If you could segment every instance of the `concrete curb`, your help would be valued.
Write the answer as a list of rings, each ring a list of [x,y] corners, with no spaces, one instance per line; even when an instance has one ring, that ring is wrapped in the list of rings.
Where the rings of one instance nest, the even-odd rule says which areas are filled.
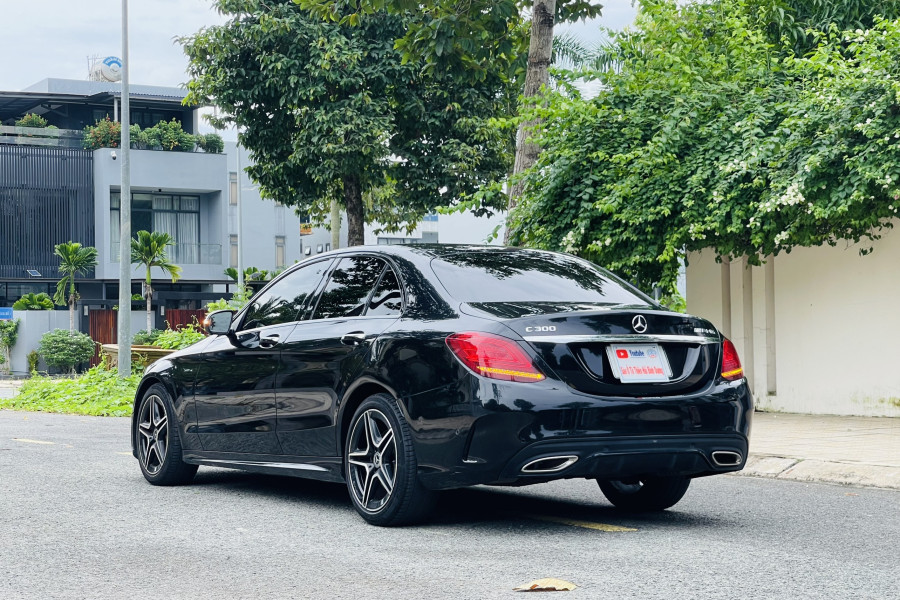
[[[843,462],[836,462],[769,455],[751,454],[743,470],[733,474],[741,476],[771,478],[804,482],[814,482],[853,486],[900,490],[900,467]]]

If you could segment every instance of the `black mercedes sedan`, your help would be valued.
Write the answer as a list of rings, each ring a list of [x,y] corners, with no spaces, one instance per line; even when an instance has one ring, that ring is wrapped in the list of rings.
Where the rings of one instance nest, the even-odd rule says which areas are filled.
[[[612,274],[584,260],[560,253],[511,248],[468,246],[377,246],[341,249],[300,262],[266,285],[243,310],[212,312],[205,321],[210,337],[149,366],[136,392],[131,445],[145,478],[154,485],[185,484],[202,464],[346,483],[354,507],[368,523],[399,526],[426,518],[439,490],[475,485],[526,485],[564,478],[593,478],[611,504],[628,511],[664,510],[681,500],[693,478],[741,470],[747,458],[753,403],[735,347],[704,319],[669,311]]]

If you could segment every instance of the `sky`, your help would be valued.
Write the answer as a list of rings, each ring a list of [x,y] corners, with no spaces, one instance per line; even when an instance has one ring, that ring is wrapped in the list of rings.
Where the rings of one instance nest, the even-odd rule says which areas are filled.
[[[89,56],[121,56],[121,0],[0,0],[0,90],[21,90],[45,78],[87,79]],[[223,23],[226,19],[213,9],[210,0],[130,0],[129,6],[130,83],[180,87],[186,83],[187,60],[175,38],[193,33],[204,27]],[[568,30],[589,47],[600,39],[599,25],[619,30],[633,21],[636,11],[631,0],[603,0],[603,17],[595,21],[561,25],[557,31]]]

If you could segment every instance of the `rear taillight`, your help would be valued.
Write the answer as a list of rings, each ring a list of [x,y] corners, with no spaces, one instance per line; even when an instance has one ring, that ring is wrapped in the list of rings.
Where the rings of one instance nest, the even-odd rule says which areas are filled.
[[[446,338],[446,343],[453,353],[464,365],[477,374],[494,379],[519,382],[533,382],[542,380],[546,377],[533,365],[533,361],[517,343],[510,339],[485,333],[467,332],[452,335]]]
[[[743,369],[736,349],[732,342],[726,338],[723,343],[723,354],[721,376],[725,379],[731,381],[740,380],[743,376]]]

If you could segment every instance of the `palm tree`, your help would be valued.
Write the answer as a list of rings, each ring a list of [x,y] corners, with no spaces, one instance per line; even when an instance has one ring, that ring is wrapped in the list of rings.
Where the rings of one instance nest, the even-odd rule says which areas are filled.
[[[59,271],[64,275],[57,285],[53,300],[56,305],[64,305],[68,303],[70,315],[70,331],[75,331],[75,304],[79,296],[76,291],[75,278],[77,274],[85,275],[97,265],[97,249],[89,246],[83,246],[79,243],[71,241],[54,246],[54,252],[60,259]],[[66,295],[68,286],[68,298]]]
[[[180,279],[181,267],[169,262],[166,252],[166,247],[175,243],[173,238],[167,233],[149,232],[143,230],[137,232],[131,242],[131,264],[142,265],[146,268],[146,305],[147,331],[149,332],[153,330],[151,300],[152,295],[151,278],[151,267],[158,267],[170,275],[173,283]]]

